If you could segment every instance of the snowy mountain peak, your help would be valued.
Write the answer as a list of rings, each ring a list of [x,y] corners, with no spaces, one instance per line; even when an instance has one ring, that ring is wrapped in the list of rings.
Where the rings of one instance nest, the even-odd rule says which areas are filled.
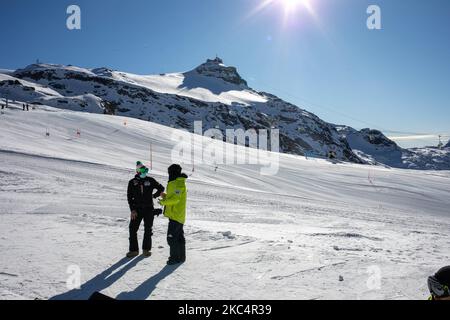
[[[207,59],[207,63],[213,63],[221,65],[224,65],[224,63],[222,59],[219,57],[217,55],[215,59]]]
[[[247,82],[240,76],[235,67],[230,66],[226,66],[221,58],[217,57],[214,59],[208,59],[207,61],[196,68],[193,71],[201,75],[208,77],[212,77],[224,80],[226,82],[237,85],[247,87]]]
[[[171,127],[192,130],[195,121],[201,120],[206,128],[219,127],[222,131],[228,128],[259,129],[269,129],[275,127],[280,130],[280,152],[315,157],[328,157],[331,151],[336,154],[336,159],[358,163],[382,164],[400,168],[446,170],[450,167],[450,153],[448,149],[443,150],[430,148],[419,150],[402,149],[378,130],[364,129],[360,131],[344,126],[338,126],[325,122],[315,115],[283,100],[269,93],[258,92],[248,87],[235,68],[226,66],[219,57],[207,61],[191,71],[184,73],[176,73],[144,76],[102,68],[91,69],[54,64],[34,64],[12,72],[0,73],[0,97],[16,101],[77,111],[112,114],[145,120]]]
[[[74,71],[72,72],[92,73],[87,69],[78,67],[70,65],[55,64],[43,63],[36,63],[26,66],[25,68],[16,70],[14,73],[33,73],[42,72],[40,71],[49,72],[50,70],[53,72],[67,72]]]
[[[373,145],[393,148],[397,147],[396,143],[385,136],[381,131],[367,128],[366,129],[362,129],[360,132],[364,137],[366,141]]]
[[[378,150],[384,149],[384,151],[389,150],[398,150],[400,149],[396,143],[384,135],[381,131],[368,128],[363,129],[359,131],[347,126],[336,126],[337,131],[345,138],[351,141],[352,148],[359,150],[364,146],[363,150],[364,149],[369,146]],[[357,144],[355,138],[359,140]]]
[[[114,71],[111,69],[105,67],[101,67],[101,68],[92,69],[91,72],[99,76],[106,77],[111,77],[111,79],[114,75]]]

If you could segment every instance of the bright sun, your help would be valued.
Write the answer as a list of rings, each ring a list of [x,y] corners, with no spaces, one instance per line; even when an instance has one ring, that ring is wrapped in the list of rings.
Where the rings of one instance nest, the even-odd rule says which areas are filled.
[[[290,20],[302,9],[306,9],[307,12],[315,18],[316,18],[316,14],[312,4],[315,0],[261,0],[261,3],[257,7],[252,10],[247,18],[252,16],[268,8],[275,6],[281,8],[284,12],[284,18],[283,20],[285,24]]]
[[[278,0],[281,1],[284,7],[287,12],[291,12],[297,9],[301,5],[308,8],[309,6],[309,0]]]
[[[290,11],[296,8],[302,1],[303,0],[281,0],[283,3],[284,8],[289,11]]]

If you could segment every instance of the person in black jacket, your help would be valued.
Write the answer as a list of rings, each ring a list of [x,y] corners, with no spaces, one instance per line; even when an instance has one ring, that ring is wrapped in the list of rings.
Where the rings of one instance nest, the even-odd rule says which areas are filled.
[[[129,227],[129,231],[130,235],[129,239],[130,243],[129,253],[127,255],[128,258],[132,258],[139,255],[139,247],[137,235],[142,220],[144,220],[144,227],[145,229],[143,243],[143,255],[147,257],[151,256],[152,242],[152,232],[154,217],[154,209],[153,200],[159,197],[164,191],[166,189],[153,178],[148,176],[149,170],[139,161],[136,168],[136,176],[129,182],[127,196],[131,214],[131,219]]]

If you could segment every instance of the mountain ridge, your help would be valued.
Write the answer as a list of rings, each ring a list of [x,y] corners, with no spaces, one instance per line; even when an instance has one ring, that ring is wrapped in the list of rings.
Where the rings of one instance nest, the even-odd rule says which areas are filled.
[[[423,168],[423,163],[416,165],[412,156],[405,160],[403,156],[412,154],[392,143],[390,152],[396,152],[396,160],[380,158],[380,154],[369,154],[368,149],[373,143],[364,138],[371,133],[360,131],[358,140],[366,140],[365,148],[356,148],[351,142],[358,138],[357,130],[351,128],[343,131],[343,126],[337,126],[322,120],[314,114],[269,93],[257,91],[249,87],[247,82],[242,78],[235,67],[226,66],[221,58],[215,57],[184,73],[169,73],[157,75],[138,75],[117,71],[104,67],[91,69],[55,64],[35,64],[4,74],[0,74],[0,95],[15,100],[78,111],[112,114],[136,118],[176,128],[186,129],[192,132],[194,121],[202,121],[205,128],[230,129],[267,129],[278,128],[280,132],[280,152],[315,157],[327,158],[332,153],[336,160],[367,164],[380,164],[404,168]],[[450,169],[450,165],[431,165],[432,169]]]

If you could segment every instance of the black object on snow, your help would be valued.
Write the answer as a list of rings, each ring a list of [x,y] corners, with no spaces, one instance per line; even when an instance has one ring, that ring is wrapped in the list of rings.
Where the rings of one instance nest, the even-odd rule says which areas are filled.
[[[92,296],[87,300],[94,301],[115,301],[115,299],[98,292],[93,293],[95,294],[90,295]]]

